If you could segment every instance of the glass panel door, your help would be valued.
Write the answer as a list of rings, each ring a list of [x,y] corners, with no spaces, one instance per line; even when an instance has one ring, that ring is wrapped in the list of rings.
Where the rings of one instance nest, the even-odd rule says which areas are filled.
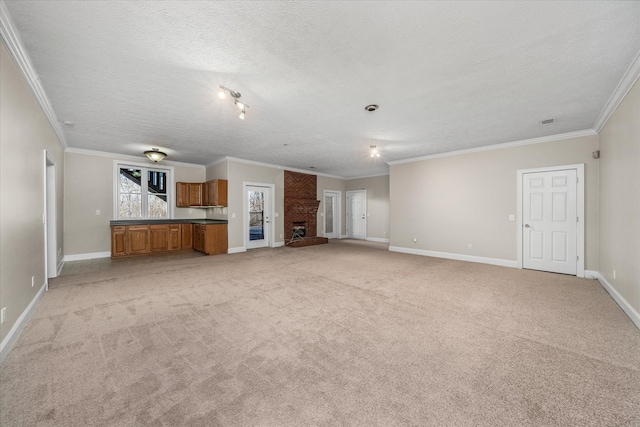
[[[270,188],[266,187],[250,186],[246,186],[247,207],[248,211],[246,217],[248,222],[246,226],[247,234],[246,240],[248,249],[253,248],[266,247],[270,245],[270,232],[271,228],[270,211]]]

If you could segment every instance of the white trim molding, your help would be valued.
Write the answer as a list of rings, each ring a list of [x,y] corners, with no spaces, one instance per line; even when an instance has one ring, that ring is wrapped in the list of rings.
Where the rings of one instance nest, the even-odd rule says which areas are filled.
[[[620,307],[635,325],[640,330],[640,315],[615,289],[600,273],[596,272],[597,274],[597,279],[603,287]]]
[[[597,271],[589,270],[585,270],[584,274],[584,278],[591,279],[598,279],[599,272]]]
[[[280,241],[282,242],[274,242],[273,247],[275,248],[280,247],[284,247],[285,245],[284,241]]]
[[[165,165],[172,166],[178,166],[200,168],[204,169],[205,166],[198,164],[189,163],[167,160],[163,160],[161,164],[155,163],[149,160],[145,157],[141,155],[139,156],[115,153],[93,150],[71,147],[65,149],[65,152],[75,154],[79,154],[110,158],[114,160],[121,160],[125,162],[137,162],[140,166],[149,167],[149,165],[161,167]]]
[[[593,126],[594,131],[598,133],[601,131],[611,116],[640,76],[640,51],[638,53],[628,68],[597,119]]]
[[[380,238],[370,237],[366,237],[365,240],[367,241],[383,243],[389,243],[389,239],[387,238]]]
[[[228,254],[242,253],[247,251],[246,247],[242,246],[244,247],[240,247],[228,248]]]
[[[488,151],[497,150],[521,146],[537,144],[580,137],[598,135],[594,130],[589,129],[585,130],[565,133],[516,141],[483,146],[472,148],[440,153],[402,160],[387,162],[388,165],[395,165],[422,161],[439,158],[455,156],[474,153]]]
[[[32,91],[38,103],[49,121],[58,140],[63,149],[67,148],[67,144],[64,133],[51,104],[25,48],[4,1],[0,1],[0,34],[5,42],[11,54],[15,60],[28,85]]]
[[[47,285],[43,284],[38,292],[16,321],[11,329],[0,344],[0,366],[4,361],[17,340],[20,334],[36,310],[41,300],[45,293]]]
[[[63,256],[59,261],[57,266],[56,273],[56,277],[60,275],[65,264],[65,260]]]
[[[394,252],[431,257],[448,259],[462,261],[486,264],[513,268],[517,268],[517,261],[508,260],[484,257],[473,256],[460,254],[448,253],[434,251],[408,248],[395,246],[389,246],[389,251]]]
[[[579,164],[565,165],[528,169],[521,169],[517,170],[517,215],[516,219],[517,235],[517,268],[523,268],[523,230],[522,217],[523,193],[522,189],[523,175],[529,173],[546,172],[575,169],[577,174],[578,182],[576,187],[577,193],[576,208],[576,212],[578,216],[577,226],[576,247],[576,251],[578,258],[576,266],[576,277],[585,277],[585,189],[584,164]]]
[[[85,253],[77,254],[65,255],[63,259],[64,264],[67,262],[78,261],[95,259],[104,258],[111,258],[111,251],[106,251],[104,252]]]

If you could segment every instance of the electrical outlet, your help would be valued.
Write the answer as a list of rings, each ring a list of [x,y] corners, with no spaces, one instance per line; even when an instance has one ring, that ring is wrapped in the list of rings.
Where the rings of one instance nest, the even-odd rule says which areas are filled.
[[[281,232],[280,234],[280,238],[283,238],[283,234]]]
[[[35,276],[32,276],[31,281],[31,286],[34,287],[35,283]]]
[[[515,216],[514,214],[510,214],[509,217],[509,221],[515,221]]]
[[[101,215],[101,211],[100,210],[96,210],[95,212],[96,216],[97,216]]]
[[[279,217],[279,213],[277,212],[276,212],[274,213],[274,217],[277,217],[275,218]]]
[[[4,323],[6,318],[6,307],[3,307],[0,311],[0,324]]]
[[[231,216],[233,220],[234,219],[236,218],[236,214],[234,213],[233,212]]]
[[[417,243],[417,238],[414,237],[413,239],[413,243]]]
[[[616,279],[616,270],[613,270],[613,279]]]
[[[468,249],[473,249],[473,245],[470,243],[467,245]]]

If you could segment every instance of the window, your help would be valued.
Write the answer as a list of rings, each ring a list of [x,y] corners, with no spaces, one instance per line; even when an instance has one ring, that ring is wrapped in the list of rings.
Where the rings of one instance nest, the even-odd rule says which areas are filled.
[[[166,219],[171,217],[170,210],[171,189],[170,180],[171,169],[153,168],[128,164],[116,164],[116,192],[115,215],[116,219]]]

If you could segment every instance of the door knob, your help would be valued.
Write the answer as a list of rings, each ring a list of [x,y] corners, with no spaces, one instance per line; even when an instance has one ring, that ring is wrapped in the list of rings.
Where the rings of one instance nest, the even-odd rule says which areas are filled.
[[[525,224],[524,227],[526,228],[530,228],[529,224]]]

